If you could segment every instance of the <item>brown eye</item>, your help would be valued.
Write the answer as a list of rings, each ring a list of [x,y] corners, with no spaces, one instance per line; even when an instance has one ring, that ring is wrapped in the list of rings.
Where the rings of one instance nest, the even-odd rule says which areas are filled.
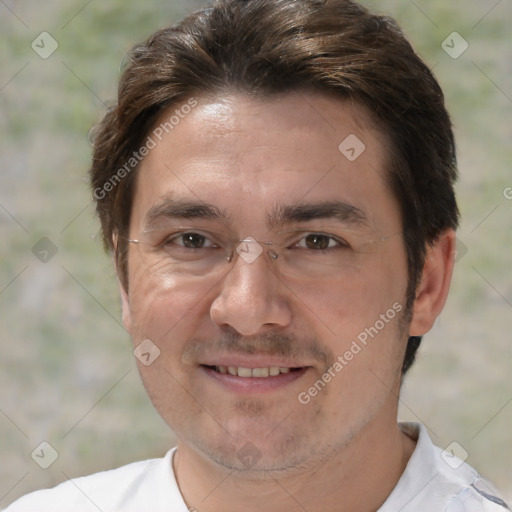
[[[205,236],[201,234],[193,232],[187,232],[178,234],[167,239],[165,243],[166,246],[180,246],[189,249],[200,249],[208,247],[213,247],[213,243]]]
[[[304,241],[307,248],[315,250],[323,250],[327,249],[336,245],[338,243],[331,237],[326,235],[320,234],[310,234],[305,237]]]
[[[202,235],[195,233],[186,233],[182,235],[183,245],[188,248],[201,248],[205,246],[206,238]]]

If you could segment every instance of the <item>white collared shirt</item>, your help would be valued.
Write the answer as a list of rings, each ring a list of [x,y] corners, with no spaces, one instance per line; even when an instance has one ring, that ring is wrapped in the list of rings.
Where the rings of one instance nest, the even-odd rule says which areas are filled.
[[[163,458],[137,462],[112,470],[69,480],[52,489],[36,491],[21,498],[8,507],[4,512],[141,512],[149,510],[153,512],[188,512],[187,507],[182,497],[174,474],[172,461],[176,448],[172,448]],[[506,504],[498,498],[490,485],[482,479],[474,469],[456,457],[441,450],[433,445],[424,427],[418,424],[404,423],[399,426],[408,435],[417,441],[416,447],[398,483],[378,512],[502,512],[509,510]]]
[[[480,477],[476,471],[457,457],[434,446],[424,426],[414,423],[401,423],[400,427],[408,436],[417,441],[415,449],[402,475],[394,489],[383,505],[379,508],[378,512],[501,512],[509,510],[506,504],[499,498],[491,485]]]

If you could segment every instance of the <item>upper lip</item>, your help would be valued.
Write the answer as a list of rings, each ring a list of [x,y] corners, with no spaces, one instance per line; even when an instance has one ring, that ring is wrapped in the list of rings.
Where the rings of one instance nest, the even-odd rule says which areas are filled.
[[[257,368],[268,368],[272,367],[289,368],[302,368],[309,365],[299,364],[297,362],[286,359],[261,355],[262,356],[221,356],[208,359],[199,363],[202,365],[215,367],[216,366],[228,366],[248,368],[252,369]]]

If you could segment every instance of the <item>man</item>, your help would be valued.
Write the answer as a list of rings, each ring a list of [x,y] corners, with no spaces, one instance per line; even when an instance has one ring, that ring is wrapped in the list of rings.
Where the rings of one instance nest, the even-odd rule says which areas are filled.
[[[178,437],[178,446],[164,457],[75,480],[24,497],[6,510],[141,511],[381,511],[501,511],[509,509],[467,464],[447,464],[440,449],[433,447],[424,426],[397,423],[398,397],[403,376],[412,363],[422,335],[428,331],[443,308],[451,280],[458,213],[453,188],[456,175],[454,140],[441,89],[391,19],[380,17],[349,0],[221,0],[175,27],[158,32],[133,51],[120,83],[118,104],[106,114],[96,137],[91,179],[106,246],[113,251],[120,282],[124,324],[132,337],[142,379],[153,404]]]

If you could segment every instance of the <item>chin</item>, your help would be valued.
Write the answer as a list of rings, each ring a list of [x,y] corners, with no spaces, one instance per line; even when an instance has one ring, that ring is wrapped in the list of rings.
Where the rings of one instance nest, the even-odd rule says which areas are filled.
[[[304,471],[310,471],[311,467],[322,463],[333,455],[332,445],[328,445],[318,434],[295,431],[291,432],[274,428],[273,432],[266,423],[264,429],[260,422],[253,419],[252,423],[246,419],[245,421],[237,420],[238,430],[230,430],[233,436],[224,431],[215,438],[211,435],[213,431],[210,427],[199,432],[196,425],[195,433],[192,429],[186,429],[187,435],[179,438],[187,444],[199,455],[219,467],[231,472],[235,472],[249,479],[267,479],[271,476],[275,478],[280,476],[298,474]],[[296,422],[294,426],[299,429],[302,425]]]

